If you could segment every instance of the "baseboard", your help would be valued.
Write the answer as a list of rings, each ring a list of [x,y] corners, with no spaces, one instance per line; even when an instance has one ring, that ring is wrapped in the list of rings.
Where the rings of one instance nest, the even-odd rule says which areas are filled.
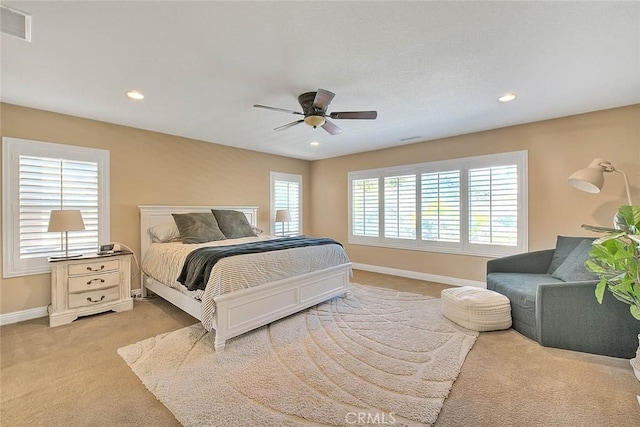
[[[439,283],[455,286],[470,286],[482,288],[486,288],[486,283],[472,280],[452,277],[412,271],[385,267],[356,263],[352,263],[352,267],[355,269],[390,275]]]
[[[470,286],[486,288],[486,283],[477,281],[452,277],[412,271],[357,263],[352,263],[352,267],[355,269],[396,276],[445,284],[455,286]],[[0,326],[48,316],[47,306],[44,306],[12,313],[0,314]],[[133,289],[131,293],[134,298],[140,298],[140,289]]]
[[[48,316],[48,307],[44,306],[26,310],[4,314],[0,314],[0,326],[19,322]]]

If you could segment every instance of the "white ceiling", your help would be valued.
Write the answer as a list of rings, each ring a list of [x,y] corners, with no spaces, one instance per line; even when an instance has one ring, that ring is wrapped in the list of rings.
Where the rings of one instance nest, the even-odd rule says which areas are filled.
[[[33,43],[2,35],[1,101],[290,157],[313,160],[587,112],[640,103],[640,2],[189,2],[56,2],[2,1],[6,5],[33,15]],[[302,124],[281,132],[272,130],[300,117],[252,107],[256,103],[300,111],[296,96],[319,87],[337,93],[329,111],[378,110],[378,120],[334,120],[344,133],[335,136]],[[499,94],[516,91],[518,99],[505,105],[496,101]],[[132,88],[145,93],[144,101],[129,100],[124,93]],[[416,136],[420,137],[403,143],[400,139]],[[321,143],[316,148],[309,145],[312,140]]]

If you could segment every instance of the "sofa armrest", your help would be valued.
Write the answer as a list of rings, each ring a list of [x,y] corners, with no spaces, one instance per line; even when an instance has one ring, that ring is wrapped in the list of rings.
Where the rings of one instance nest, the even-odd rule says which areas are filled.
[[[545,274],[550,266],[555,249],[549,249],[519,254],[495,259],[487,261],[487,274],[494,272],[515,273],[522,273]]]
[[[568,282],[557,284],[542,284],[538,286],[536,300],[536,323],[538,340],[541,345],[615,357],[632,358],[637,348],[637,337],[640,332],[640,322],[631,316],[628,305],[616,300],[610,293],[606,293],[602,304],[598,303],[595,297],[595,287],[598,281],[585,281],[583,282]]]

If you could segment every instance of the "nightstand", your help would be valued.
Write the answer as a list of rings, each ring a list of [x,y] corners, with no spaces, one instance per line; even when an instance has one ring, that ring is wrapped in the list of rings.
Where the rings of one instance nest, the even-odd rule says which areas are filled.
[[[86,255],[78,258],[58,259],[49,259],[51,266],[51,281],[52,303],[49,310],[49,322],[51,327],[71,323],[79,317],[112,310],[117,312],[133,309],[133,300],[131,296],[131,275],[130,270],[132,252],[123,252],[108,255]]]

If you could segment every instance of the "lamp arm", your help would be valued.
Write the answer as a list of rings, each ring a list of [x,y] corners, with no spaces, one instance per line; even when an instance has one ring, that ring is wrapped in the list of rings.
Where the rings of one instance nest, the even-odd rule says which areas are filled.
[[[629,205],[633,205],[631,197],[630,188],[627,174],[623,171],[615,168],[611,171],[616,172],[622,174],[624,179],[625,187]]]

